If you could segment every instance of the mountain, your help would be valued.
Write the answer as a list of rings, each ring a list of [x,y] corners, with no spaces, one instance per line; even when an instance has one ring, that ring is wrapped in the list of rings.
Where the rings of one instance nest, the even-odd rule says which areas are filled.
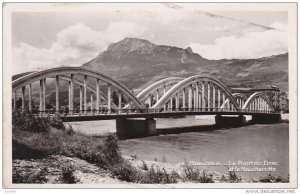
[[[221,80],[226,84],[233,87],[258,87],[263,84],[267,84],[278,85],[282,91],[288,91],[288,53],[284,54],[256,59],[209,60],[202,57],[198,54],[193,52],[190,47],[185,49],[181,48],[163,45],[156,45],[147,40],[132,38],[125,38],[119,42],[109,45],[107,49],[95,58],[83,65],[83,67],[91,68],[104,73],[123,83],[131,89],[140,87],[141,86],[169,76],[181,76],[185,77],[197,74],[209,74]]]
[[[121,82],[130,89],[137,89],[163,78],[171,76],[179,76],[186,77],[198,74],[207,74],[213,76],[222,81],[227,85],[231,87],[255,87],[259,88],[277,84],[282,91],[288,91],[288,54],[283,54],[255,59],[209,60],[202,57],[198,54],[193,52],[191,48],[181,48],[162,45],[156,45],[146,40],[131,38],[125,38],[124,40],[110,45],[107,50],[101,53],[95,58],[82,65],[84,66],[106,74]],[[52,102],[51,104],[55,104],[55,82],[50,79],[47,82],[47,103]],[[61,82],[61,92],[60,105],[68,105],[68,82]],[[38,83],[33,85],[33,99],[38,103],[39,98]],[[79,97],[79,88],[75,83],[75,98]],[[16,79],[31,72],[27,72],[19,75],[13,76],[12,79]],[[95,85],[95,79],[88,79],[88,84]],[[78,103],[78,98],[74,100]],[[77,78],[82,80],[82,77]]]

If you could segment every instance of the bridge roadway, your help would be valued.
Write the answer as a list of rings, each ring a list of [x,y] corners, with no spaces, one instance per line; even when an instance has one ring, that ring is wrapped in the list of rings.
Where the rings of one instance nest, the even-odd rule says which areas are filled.
[[[156,112],[152,111],[146,112],[137,113],[139,112],[131,113],[99,113],[101,114],[95,113],[86,113],[88,114],[83,113],[79,114],[80,113],[75,113],[72,115],[62,115],[61,117],[64,122],[73,122],[84,121],[105,120],[123,119],[134,118],[167,118],[182,117],[192,115],[216,115],[223,116],[227,115],[234,116],[243,116],[247,115],[254,116],[261,116],[265,115],[274,116],[281,115],[278,113],[273,113],[261,111],[250,112],[222,111],[205,111],[198,110],[194,111],[184,111]]]

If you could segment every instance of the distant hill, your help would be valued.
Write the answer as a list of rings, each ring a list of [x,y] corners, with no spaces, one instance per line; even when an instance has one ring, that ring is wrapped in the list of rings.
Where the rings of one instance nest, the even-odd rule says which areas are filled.
[[[128,86],[130,89],[137,88],[147,83],[169,76],[181,76],[185,77],[201,73],[212,75],[223,81],[228,85],[234,87],[258,87],[261,85],[278,85],[282,91],[288,91],[288,53],[284,54],[256,59],[209,60],[202,57],[198,54],[193,52],[191,48],[186,49],[163,45],[156,45],[146,40],[134,38],[126,38],[121,41],[108,46],[107,50],[101,53],[95,58],[83,65],[83,67],[91,68],[109,75]]]

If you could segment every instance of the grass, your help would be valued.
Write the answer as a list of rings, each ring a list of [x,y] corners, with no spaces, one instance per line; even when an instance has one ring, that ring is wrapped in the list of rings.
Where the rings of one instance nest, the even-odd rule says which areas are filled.
[[[265,176],[259,178],[259,182],[266,183],[288,183],[289,181],[289,177],[285,178],[284,178],[280,176],[276,176],[272,174],[267,174],[269,175]]]
[[[208,174],[206,171],[202,171],[196,168],[194,168],[190,165],[186,164],[184,170],[183,176],[183,180],[192,182],[201,183],[214,183],[213,176],[212,174]]]
[[[46,183],[48,179],[46,178],[46,174],[48,170],[47,168],[43,168],[43,169],[36,173],[19,172],[19,171],[14,168],[13,169],[13,183],[22,183],[39,184]]]
[[[173,171],[171,173],[167,173],[167,172],[164,168],[160,169],[159,167],[154,168],[153,165],[146,174],[146,176],[144,180],[144,183],[152,184],[156,184],[159,183],[164,184],[177,183],[180,178],[180,176],[177,172]]]

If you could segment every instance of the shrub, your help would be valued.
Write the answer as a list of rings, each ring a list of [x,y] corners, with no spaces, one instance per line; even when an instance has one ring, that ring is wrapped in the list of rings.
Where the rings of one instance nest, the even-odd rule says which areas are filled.
[[[96,164],[104,169],[108,169],[116,164],[119,164],[123,160],[117,143],[117,139],[114,134],[110,134],[104,139],[100,137],[91,137],[78,134],[75,133],[71,136],[66,137],[63,141],[65,146],[62,148],[65,155],[71,156],[75,156],[79,158],[83,159]]]
[[[280,176],[275,177],[277,176],[270,174],[269,174],[268,175],[264,177],[260,177],[259,180],[259,182],[268,183],[288,183],[289,181],[289,177],[285,178],[284,178]]]
[[[212,174],[209,174],[209,175],[204,171],[203,170],[201,174],[201,171],[198,169],[196,169],[191,166],[187,164],[186,163],[183,173],[183,179],[186,181],[198,182],[203,183],[214,183]]]
[[[12,113],[12,124],[13,130],[18,129],[24,131],[44,132],[46,132],[49,130],[49,126],[50,126],[46,118],[39,117],[35,117],[33,114],[29,113],[21,113],[17,111]]]
[[[53,127],[59,130],[65,130],[66,128],[66,127],[61,118],[59,115],[55,115],[57,116],[51,116],[53,117],[48,116],[46,119],[51,127]]]
[[[105,157],[105,163],[111,165],[117,164],[121,162],[122,159],[120,151],[117,140],[117,136],[116,135],[111,133],[106,138],[104,142],[104,145],[102,150]]]
[[[48,179],[46,178],[46,174],[48,171],[47,167],[45,167],[42,169],[37,173],[27,172],[21,173],[15,168],[13,168],[12,182],[15,183],[26,183],[37,184],[41,184],[46,183]]]
[[[75,132],[71,125],[67,124],[68,125],[64,127],[66,128],[64,128],[67,134],[70,135],[74,135],[75,133]]]
[[[228,178],[227,178],[223,175],[221,179],[222,182],[237,183],[241,182],[243,180],[239,177],[238,177],[234,171],[229,171]]]
[[[75,178],[75,174],[74,176],[75,168],[73,164],[74,163],[67,163],[62,166],[62,172],[61,181],[64,183],[70,184],[74,184],[79,181]]]
[[[148,171],[149,169],[146,163],[144,163],[146,162],[142,160],[142,170]]]
[[[241,182],[241,178],[237,176],[235,172],[233,171],[229,171],[229,178],[230,182],[235,183]]]
[[[53,117],[47,116],[49,117],[38,117],[32,114],[33,113],[24,112],[14,111],[12,115],[12,123],[13,129],[17,129],[25,131],[42,132],[48,132],[51,126],[59,130],[65,130],[65,126],[62,120],[58,115]]]
[[[158,168],[154,169],[153,166],[146,172],[139,170],[131,165],[126,161],[122,161],[120,164],[111,166],[109,170],[112,174],[112,176],[119,179],[120,180],[128,182],[147,184],[164,184],[177,183],[180,178],[179,174],[174,171],[172,171],[169,175],[164,168],[161,169],[157,167]]]
[[[123,161],[119,164],[115,165],[111,165],[109,168],[109,169],[112,174],[112,176],[124,181],[131,182],[139,182],[142,176],[143,175],[139,174],[138,170],[132,166],[127,162],[125,161]]]
[[[177,179],[179,179],[179,174],[174,171],[173,170],[171,174],[168,174],[164,168],[160,169],[161,168],[156,167],[156,171],[152,166],[148,172],[147,171],[146,176],[142,183],[155,184],[161,183],[160,184],[176,183],[178,182]]]

